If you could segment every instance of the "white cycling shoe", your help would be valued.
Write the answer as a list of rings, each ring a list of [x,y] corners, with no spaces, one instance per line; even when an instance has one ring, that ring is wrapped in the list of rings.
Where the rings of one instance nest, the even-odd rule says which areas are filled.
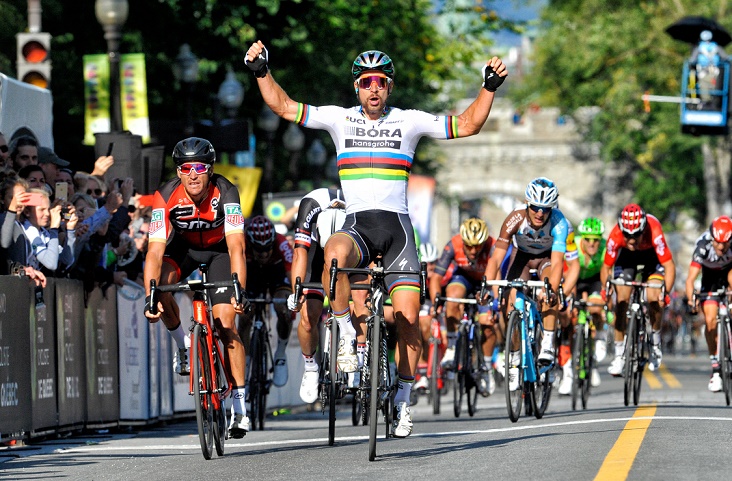
[[[723,387],[722,385],[722,381],[721,377],[719,373],[715,372],[710,379],[708,385],[708,390],[711,392],[721,392]]]
[[[319,375],[318,371],[305,371],[302,378],[300,389],[300,396],[303,402],[309,404],[314,402],[318,399],[319,383]]]
[[[403,438],[407,437],[411,434],[413,427],[409,403],[405,402],[399,402],[394,409],[394,420],[392,426],[392,433],[394,437]]]

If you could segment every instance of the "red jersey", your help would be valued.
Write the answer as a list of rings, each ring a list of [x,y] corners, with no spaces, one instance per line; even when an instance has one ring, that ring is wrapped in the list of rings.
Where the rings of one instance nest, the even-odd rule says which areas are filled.
[[[494,244],[494,240],[490,235],[484,244],[482,249],[477,255],[475,261],[471,263],[465,254],[463,241],[460,235],[456,234],[446,245],[442,253],[435,266],[435,273],[441,275],[445,276],[452,263],[454,266],[454,272],[450,274],[462,275],[476,282],[481,281],[483,277]]]
[[[149,242],[167,242],[173,232],[182,237],[193,249],[206,249],[224,240],[226,236],[232,233],[243,233],[244,218],[241,209],[239,192],[233,184],[221,175],[213,174],[210,178],[207,196],[197,205],[189,198],[179,178],[174,178],[163,185],[154,193],[153,206],[149,228]]]
[[[672,259],[672,254],[666,241],[660,221],[652,215],[646,214],[647,223],[637,243],[637,250],[640,251],[654,249],[660,263],[664,263]],[[626,240],[617,223],[609,234],[606,246],[606,253],[604,259],[604,264],[608,266],[614,265],[621,249],[627,246]]]
[[[291,268],[293,257],[293,249],[285,236],[281,234],[277,233],[275,239],[275,245],[272,250],[272,254],[263,265],[265,266],[274,265],[281,262],[287,274],[291,273]],[[248,263],[255,262],[254,259],[252,247],[248,243],[246,250],[246,258]]]

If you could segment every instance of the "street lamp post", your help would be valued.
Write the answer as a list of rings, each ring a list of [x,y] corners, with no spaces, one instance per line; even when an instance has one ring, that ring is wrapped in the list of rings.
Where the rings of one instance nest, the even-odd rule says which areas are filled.
[[[297,189],[299,179],[298,170],[298,165],[300,156],[305,143],[305,136],[300,129],[295,123],[291,123],[283,135],[283,144],[285,148],[290,154],[288,174],[289,172],[289,178],[292,180],[294,189]]]
[[[189,44],[183,44],[180,48],[173,67],[173,72],[176,79],[181,85],[185,94],[185,122],[184,131],[186,136],[190,136],[194,134],[194,129],[192,109],[192,101],[194,89],[198,79],[198,59],[192,52]]]
[[[280,122],[280,117],[276,114],[265,104],[258,118],[258,125],[266,134],[268,146],[267,149],[267,155],[265,160],[263,176],[263,187],[265,192],[272,192],[273,188],[274,153],[274,138]]]
[[[127,0],[96,0],[95,11],[97,19],[103,27],[107,44],[110,67],[110,132],[122,132],[121,94],[120,89],[120,68],[119,51],[121,34],[120,29],[127,19],[129,9]]]
[[[237,116],[237,112],[243,101],[245,90],[242,84],[238,81],[234,72],[230,69],[228,69],[226,77],[220,86],[217,96],[218,97],[219,105],[225,109],[227,118],[234,118]]]

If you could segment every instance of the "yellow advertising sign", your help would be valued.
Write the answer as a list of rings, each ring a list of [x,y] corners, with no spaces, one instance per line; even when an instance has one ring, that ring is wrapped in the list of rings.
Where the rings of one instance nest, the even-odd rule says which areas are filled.
[[[257,167],[238,167],[234,165],[225,165],[216,163],[214,167],[214,172],[223,176],[237,186],[240,194],[242,213],[245,217],[250,217],[256,198],[262,174],[262,169]]]
[[[121,109],[123,129],[128,130],[134,134],[142,137],[143,145],[151,142],[149,124],[145,61],[144,54],[136,53],[134,54],[124,54],[120,56],[120,77]]]

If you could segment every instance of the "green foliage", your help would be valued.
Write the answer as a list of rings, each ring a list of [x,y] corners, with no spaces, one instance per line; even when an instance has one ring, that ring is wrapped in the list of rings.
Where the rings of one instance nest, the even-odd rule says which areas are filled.
[[[702,139],[680,134],[678,105],[653,103],[650,113],[645,113],[641,97],[644,92],[660,95],[679,96],[682,62],[691,54],[691,45],[674,40],[665,33],[665,28],[686,15],[709,16],[729,25],[724,15],[726,2],[698,2],[691,0],[661,0],[653,2],[637,2],[633,0],[586,0],[580,1],[552,0],[542,14],[542,27],[535,43],[535,67],[526,84],[516,95],[520,102],[560,106],[565,113],[572,114],[582,106],[597,106],[601,109],[586,132],[586,139],[600,143],[603,160],[633,165],[635,199],[664,221],[672,220],[674,211],[687,210],[698,219],[704,219],[705,205],[700,146]]]

